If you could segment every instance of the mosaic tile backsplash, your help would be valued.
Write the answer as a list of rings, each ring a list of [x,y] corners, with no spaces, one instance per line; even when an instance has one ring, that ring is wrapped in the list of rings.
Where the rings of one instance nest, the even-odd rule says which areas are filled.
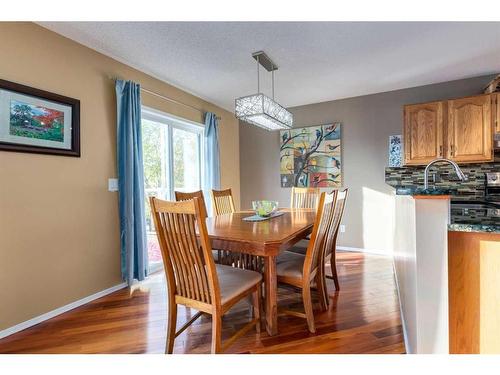
[[[463,164],[459,166],[468,178],[468,181],[463,182],[458,179],[452,167],[447,164],[439,164],[432,167],[429,173],[429,187],[448,189],[453,192],[452,200],[482,200],[484,197],[485,177],[485,173],[490,172],[500,172],[500,162],[497,161],[489,163],[469,164]],[[407,188],[412,189],[424,186],[424,166],[410,166],[406,167],[385,167],[385,183],[396,188]]]

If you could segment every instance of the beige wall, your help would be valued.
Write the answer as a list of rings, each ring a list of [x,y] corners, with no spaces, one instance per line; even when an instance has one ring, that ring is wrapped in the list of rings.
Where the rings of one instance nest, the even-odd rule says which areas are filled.
[[[343,222],[346,226],[346,232],[339,235],[339,245],[388,253],[392,252],[392,228],[394,221],[392,190],[384,181],[384,168],[388,162],[388,136],[402,134],[403,118],[402,105],[464,96],[480,93],[492,76],[474,78],[376,94],[291,108],[294,118],[294,122],[296,127],[331,123],[337,121],[342,122],[342,154],[344,186],[349,187],[350,191]],[[284,205],[289,205],[290,189],[280,187],[279,164],[279,134],[266,131],[245,123],[240,123],[241,196],[242,207],[250,207],[253,199],[276,199]]]
[[[0,286],[0,330],[11,326],[120,283],[119,229],[117,193],[107,192],[107,178],[116,177],[116,136],[114,84],[107,76],[116,76],[140,82],[143,86],[178,100],[218,114],[222,118],[220,124],[221,168],[222,187],[232,187],[238,206],[240,189],[238,124],[233,114],[32,23],[0,23],[0,78],[79,99],[81,103],[81,158],[74,158],[6,152],[0,151]],[[190,120],[202,122],[201,113],[143,94],[143,104]]]

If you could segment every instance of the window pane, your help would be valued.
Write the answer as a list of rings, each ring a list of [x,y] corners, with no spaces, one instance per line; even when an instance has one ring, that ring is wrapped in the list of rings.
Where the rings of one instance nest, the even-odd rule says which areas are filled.
[[[201,189],[201,172],[200,136],[197,131],[185,130],[175,127],[175,121],[170,119],[166,116],[155,114],[147,113],[142,121],[142,135],[145,195],[145,208],[148,254],[150,269],[152,273],[161,266],[161,252],[155,231],[153,219],[149,203],[149,197],[154,196],[166,200],[174,200],[174,190],[190,192]]]
[[[200,165],[199,161],[200,157],[199,152],[199,138],[198,134],[175,128],[173,128],[173,159],[174,189],[178,191],[189,192],[195,191],[201,189],[200,176]]]
[[[167,151],[168,127],[162,124],[143,119],[142,124],[143,162],[144,167],[145,201],[145,212],[147,236],[148,256],[150,264],[161,263],[161,254],[155,230],[149,202],[149,196],[155,196],[162,199],[168,198],[167,159]]]

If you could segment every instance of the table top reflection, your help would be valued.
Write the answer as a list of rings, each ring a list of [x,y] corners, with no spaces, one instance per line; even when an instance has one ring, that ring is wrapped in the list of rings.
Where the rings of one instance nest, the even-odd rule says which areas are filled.
[[[315,210],[311,209],[279,209],[285,214],[264,221],[256,222],[252,222],[244,221],[243,218],[254,215],[254,211],[243,211],[207,218],[206,223],[209,237],[213,239],[258,243],[262,244],[287,242],[291,237],[304,236],[311,231],[314,223],[315,215]]]

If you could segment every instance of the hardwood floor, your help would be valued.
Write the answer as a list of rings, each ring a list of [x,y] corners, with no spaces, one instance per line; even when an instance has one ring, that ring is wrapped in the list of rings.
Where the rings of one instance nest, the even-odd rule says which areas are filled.
[[[227,349],[229,353],[405,353],[398,300],[393,276],[392,259],[387,257],[351,252],[338,252],[337,260],[341,289],[337,294],[334,290],[332,280],[327,280],[331,303],[327,312],[319,312],[317,302],[315,306],[316,334],[309,334],[305,319],[282,315],[278,319],[279,335],[270,337],[264,329],[260,335],[251,330]],[[121,290],[33,327],[8,337],[0,341],[0,353],[163,353],[165,348],[166,316],[166,296],[163,272],[151,276],[130,294],[128,289]],[[175,340],[174,353],[206,353],[210,352],[211,318],[203,316]],[[246,304],[242,303],[233,308],[223,319],[223,341],[250,320],[250,311]],[[292,289],[280,288],[278,295],[279,307],[303,311],[300,294]],[[178,317],[178,327],[188,320],[193,312],[180,306]]]

